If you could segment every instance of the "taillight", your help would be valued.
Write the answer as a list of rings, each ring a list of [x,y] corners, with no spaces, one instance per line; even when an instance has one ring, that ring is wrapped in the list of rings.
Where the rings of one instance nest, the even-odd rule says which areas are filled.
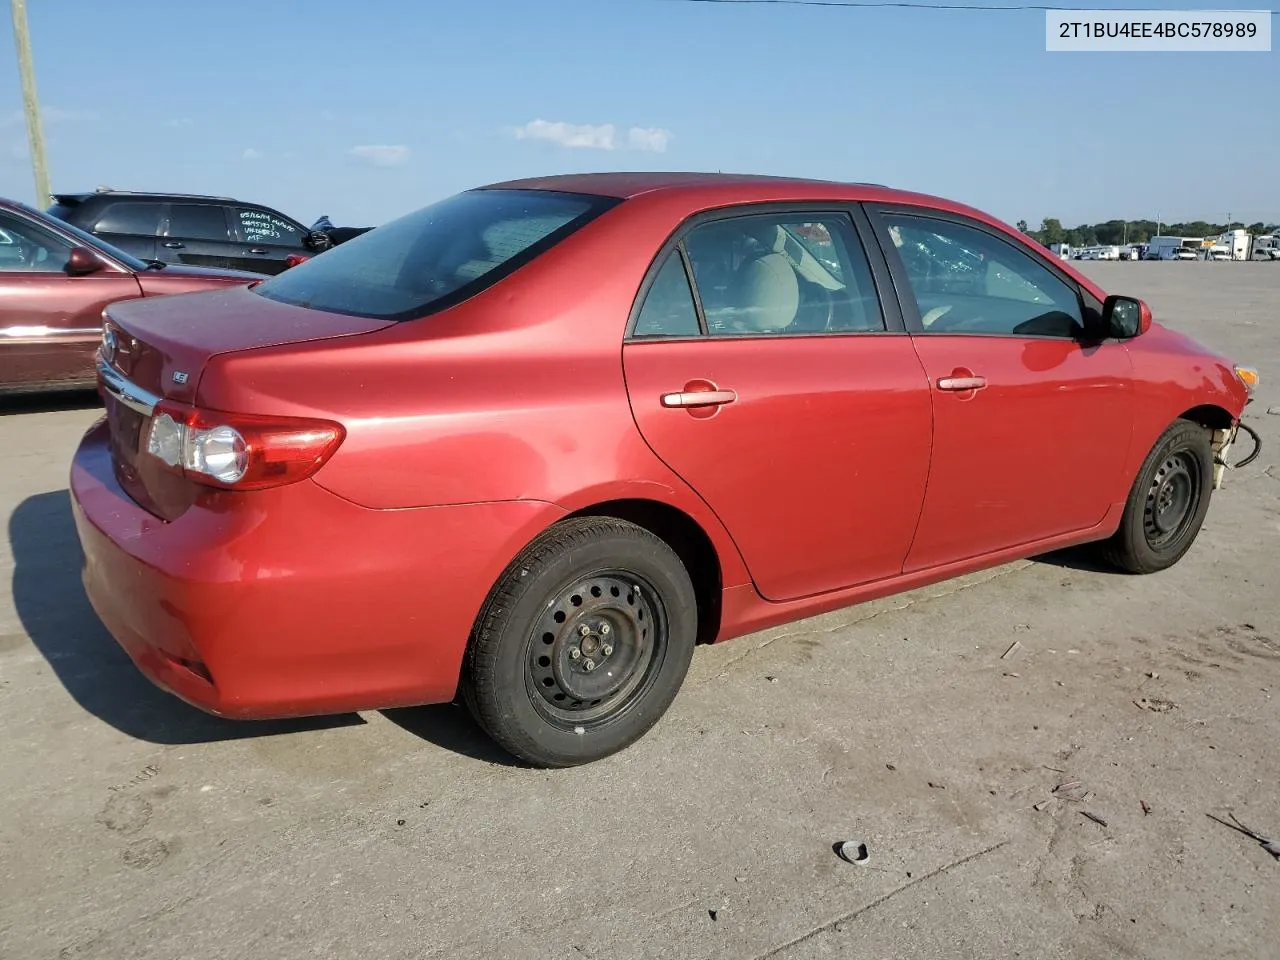
[[[148,427],[146,450],[170,469],[198,483],[223,489],[250,490],[286,485],[310,477],[331,457],[346,436],[342,425],[328,421],[286,417],[267,417],[206,411],[163,402],[155,408]]]

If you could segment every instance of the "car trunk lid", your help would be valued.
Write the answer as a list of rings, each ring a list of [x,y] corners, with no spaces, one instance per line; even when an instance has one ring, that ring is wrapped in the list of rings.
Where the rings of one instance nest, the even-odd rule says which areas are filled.
[[[105,312],[100,377],[111,437],[111,450],[116,476],[127,493],[146,510],[168,521],[177,517],[207,490],[166,469],[160,461],[146,452],[148,423],[155,405],[164,402],[194,406],[201,375],[211,358],[226,353],[369,333],[388,325],[390,321],[326,313],[276,302],[254,294],[249,287],[231,287],[225,290],[112,304]]]

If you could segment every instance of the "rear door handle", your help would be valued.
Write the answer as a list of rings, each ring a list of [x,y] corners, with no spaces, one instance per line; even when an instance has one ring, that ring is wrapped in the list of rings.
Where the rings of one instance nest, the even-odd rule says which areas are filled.
[[[937,382],[938,390],[957,392],[976,390],[986,388],[987,380],[981,376],[953,376],[940,378]]]
[[[258,254],[263,255],[268,254],[269,250],[262,248],[252,248],[248,251],[252,254]]]
[[[737,395],[735,391],[729,390],[713,390],[709,391],[697,391],[675,392],[662,395],[661,402],[664,407],[697,407],[723,405],[736,401]]]
[[[177,241],[168,241],[163,244],[164,247],[174,249],[179,249],[184,248],[185,245],[181,242]]]

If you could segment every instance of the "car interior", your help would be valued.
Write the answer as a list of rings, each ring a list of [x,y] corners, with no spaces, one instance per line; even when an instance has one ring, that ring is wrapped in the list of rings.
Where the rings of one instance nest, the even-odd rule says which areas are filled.
[[[1077,337],[1085,333],[1078,296],[1072,288],[1029,259],[978,231],[967,228],[930,228],[924,220],[891,224],[889,233],[905,268],[926,332],[982,332],[1023,336]]]
[[[710,333],[722,335],[795,334],[883,330],[880,307],[865,261],[850,257],[839,227],[822,222],[800,223],[780,222],[776,218],[750,217],[709,223],[692,231],[685,243]],[[821,260],[810,248],[813,238],[824,238],[826,249]]]
[[[19,225],[6,219],[0,227],[0,270],[15,272],[57,272],[65,267],[65,245],[56,245],[43,239],[38,231],[20,229]]]

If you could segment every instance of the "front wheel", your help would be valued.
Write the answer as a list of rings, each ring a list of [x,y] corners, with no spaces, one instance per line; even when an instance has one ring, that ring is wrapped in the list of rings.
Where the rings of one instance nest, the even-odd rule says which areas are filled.
[[[1105,545],[1104,552],[1110,562],[1124,571],[1137,574],[1153,573],[1171,567],[1190,549],[1201,527],[1209,506],[1213,474],[1213,457],[1209,431],[1206,427],[1180,419],[1170,426],[1157,441],[1140,469],[1127,499],[1119,529]]]
[[[680,559],[666,543],[642,527],[616,519],[588,517],[564,521],[543,534],[506,569],[480,614],[468,648],[462,687],[465,702],[486,732],[513,756],[538,767],[565,767],[590,762],[619,751],[644,735],[670,706],[688,670],[696,640],[697,610],[694,588]]]

